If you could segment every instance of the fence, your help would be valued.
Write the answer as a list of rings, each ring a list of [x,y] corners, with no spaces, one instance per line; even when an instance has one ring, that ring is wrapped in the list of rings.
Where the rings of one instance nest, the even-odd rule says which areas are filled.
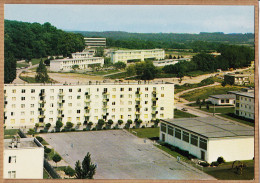
[[[53,179],[61,179],[61,177],[59,175],[49,163],[45,158],[44,161],[44,167],[45,169]]]

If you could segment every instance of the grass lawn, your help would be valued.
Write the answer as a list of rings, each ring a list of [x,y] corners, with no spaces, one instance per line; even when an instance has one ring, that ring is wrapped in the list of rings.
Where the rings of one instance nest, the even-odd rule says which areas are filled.
[[[5,129],[4,132],[4,139],[10,139],[15,135],[17,134],[19,130],[17,129]]]
[[[33,58],[32,60],[31,58],[32,65],[35,65],[40,63],[41,59],[43,60],[43,61],[47,59],[48,58]]]
[[[179,110],[174,110],[174,118],[184,118],[197,117],[196,115],[190,114],[190,113]]]
[[[19,76],[20,79],[26,82],[31,83],[38,83],[36,82],[34,77],[23,76]]]
[[[105,75],[114,73],[119,72],[121,71],[118,70],[110,70],[106,71],[101,71],[93,72],[93,74],[98,75]]]
[[[28,67],[30,65],[26,63],[16,63],[16,67],[19,68],[24,67]]]
[[[224,113],[222,114],[229,113],[233,113],[234,111],[234,107],[215,107],[215,113]],[[208,111],[206,108],[207,107],[202,106],[202,109],[199,110],[201,110],[212,113],[214,112],[214,108],[212,105]]]
[[[121,72],[123,73],[119,73],[107,76],[104,78],[113,79],[121,79],[127,77],[128,77],[126,73],[127,72]],[[129,75],[129,77],[130,77],[130,76]]]
[[[131,134],[133,131],[137,132],[137,136],[140,138],[146,138],[159,137],[159,127],[155,128],[144,128],[134,129],[130,129]]]
[[[52,179],[49,175],[45,169],[43,169],[43,179]]]
[[[236,91],[240,90],[245,87],[237,86],[224,86],[226,87],[220,86],[215,86],[211,87],[208,87],[195,90],[191,91],[180,96],[181,97],[189,101],[195,101],[199,98],[200,100],[205,99],[207,99],[210,95],[225,94],[229,91]]]
[[[218,114],[221,116],[235,121],[248,125],[254,127],[255,125],[254,121],[250,121],[245,119],[241,119],[241,118],[237,116],[232,112],[233,113]]]
[[[254,167],[245,167],[247,168],[243,168],[243,170],[242,175],[237,174],[235,171],[235,169],[227,168],[229,169],[220,169],[214,170],[214,168],[211,169],[213,170],[208,170],[204,172],[210,175],[211,175],[219,180],[250,180],[254,179]]]
[[[66,166],[57,166],[59,167],[55,167],[53,168],[57,171],[63,171],[68,167]]]
[[[155,145],[156,147],[164,151],[174,157],[177,158],[178,155],[181,159],[182,160],[186,160],[184,161],[188,160],[188,158],[184,156],[183,156],[180,154],[174,151],[173,151],[170,149],[164,146],[159,145]]]

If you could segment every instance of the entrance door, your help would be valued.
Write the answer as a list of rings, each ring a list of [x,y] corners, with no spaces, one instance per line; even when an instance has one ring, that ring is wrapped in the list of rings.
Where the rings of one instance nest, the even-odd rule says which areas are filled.
[[[165,134],[162,134],[162,141],[165,142]]]
[[[201,160],[205,160],[205,152],[203,151],[201,151]]]

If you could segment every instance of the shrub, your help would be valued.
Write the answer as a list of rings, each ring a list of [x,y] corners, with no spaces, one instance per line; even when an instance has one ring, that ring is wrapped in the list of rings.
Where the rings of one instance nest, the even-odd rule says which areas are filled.
[[[91,126],[94,124],[92,122],[87,122],[89,123],[86,125]]]
[[[218,166],[220,164],[217,162],[212,162],[210,166]]]
[[[67,122],[66,124],[66,128],[70,128],[69,129],[73,127],[74,124],[70,122]]]
[[[44,152],[48,154],[49,152],[50,154],[51,150],[50,148],[46,148],[45,147]]]
[[[106,127],[103,127],[103,130],[106,130]]]
[[[113,123],[113,120],[111,119],[109,119],[107,123],[110,125],[114,124]]]
[[[56,124],[56,128],[60,128],[64,125],[63,124],[61,121],[57,121]]]
[[[145,128],[144,124],[141,128]]]
[[[135,126],[131,127],[134,129],[135,129]]]
[[[83,131],[87,131],[87,128],[83,128]]]
[[[44,133],[44,130],[40,130],[40,133]]]
[[[96,130],[95,126],[93,129],[92,127],[92,131],[95,131]]]
[[[204,167],[208,167],[209,165],[209,163],[205,162],[201,162],[198,164]]]
[[[156,126],[152,125],[151,128],[154,128]]]
[[[65,132],[67,130],[63,129],[62,128],[61,132]]]
[[[222,157],[218,157],[217,162],[220,164],[225,162],[224,158]]]
[[[54,133],[54,129],[53,130],[52,128],[51,133]]]
[[[71,131],[76,131],[76,129],[74,128],[72,128]]]
[[[51,126],[50,122],[49,124],[48,122],[45,126],[46,128],[50,128]]]
[[[43,140],[43,138],[39,136],[36,136],[36,139],[41,143]]]

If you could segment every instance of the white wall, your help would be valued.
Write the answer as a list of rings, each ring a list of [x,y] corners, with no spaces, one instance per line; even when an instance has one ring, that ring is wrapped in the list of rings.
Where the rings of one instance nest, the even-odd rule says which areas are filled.
[[[228,99],[223,99],[224,101],[224,103],[221,103],[221,99],[218,99],[209,97],[208,102],[209,100],[212,104],[219,105],[234,105],[234,103],[235,99],[229,99],[228,103],[226,100]]]
[[[254,156],[254,138],[253,136],[251,137],[239,137],[233,138],[209,139],[208,146],[208,162],[217,161],[217,158],[221,156],[227,161],[244,160],[252,160]]]

